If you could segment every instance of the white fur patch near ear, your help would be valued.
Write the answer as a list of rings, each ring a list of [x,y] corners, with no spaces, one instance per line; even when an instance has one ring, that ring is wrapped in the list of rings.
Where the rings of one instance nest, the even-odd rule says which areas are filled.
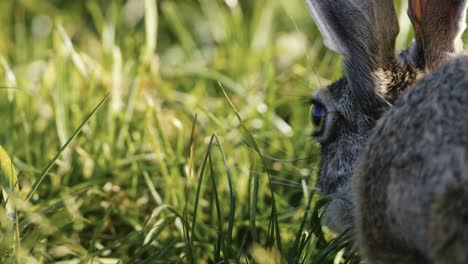
[[[323,16],[322,10],[321,10],[319,5],[316,0],[307,0],[306,2],[309,8],[311,14],[318,27],[319,30],[324,40],[324,43],[326,47],[341,54],[345,54],[345,48],[340,42],[338,37],[329,24],[329,22]]]
[[[455,34],[455,39],[461,39],[463,34],[467,27],[466,22],[466,10],[468,5],[468,1],[465,0],[460,3],[457,13],[456,11],[455,22],[454,20],[455,25],[452,26],[453,33]]]

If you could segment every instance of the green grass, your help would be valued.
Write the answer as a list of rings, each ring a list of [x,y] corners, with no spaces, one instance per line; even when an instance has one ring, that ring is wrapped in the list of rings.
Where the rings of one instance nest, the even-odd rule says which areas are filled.
[[[317,87],[341,76],[339,56],[326,50],[302,0],[280,1],[189,0],[41,1],[0,1],[0,145],[6,150],[0,152],[3,197],[0,212],[0,263],[7,263],[314,263],[359,263],[347,236],[337,236],[321,225],[321,209],[329,198],[321,198],[315,187],[318,160],[318,145],[312,141],[307,99]]]

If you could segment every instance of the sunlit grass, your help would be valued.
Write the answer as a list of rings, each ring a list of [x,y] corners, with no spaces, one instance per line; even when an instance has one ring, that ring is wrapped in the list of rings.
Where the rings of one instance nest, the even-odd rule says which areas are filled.
[[[326,50],[302,0],[285,1],[183,0],[54,1],[0,1],[0,131],[1,159],[3,202],[0,211],[0,262],[49,263],[64,261],[68,263],[263,263],[331,263],[360,262],[353,254],[355,249],[346,235],[337,237],[321,225],[321,209],[329,198],[321,199],[315,185],[319,146],[311,140],[307,99],[317,87],[328,83],[341,75],[339,56]],[[110,91],[109,100],[103,100]]]

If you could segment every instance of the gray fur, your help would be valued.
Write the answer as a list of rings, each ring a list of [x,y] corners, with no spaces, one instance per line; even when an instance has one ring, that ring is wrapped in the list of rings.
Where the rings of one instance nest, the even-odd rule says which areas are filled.
[[[323,133],[315,136],[321,145],[321,160],[318,184],[325,195],[333,195],[353,202],[349,203],[339,199],[333,200],[326,211],[326,218],[331,228],[340,232],[353,226],[364,253],[374,263],[461,263],[468,260],[464,254],[458,254],[463,246],[468,247],[468,238],[462,229],[468,229],[466,210],[460,205],[468,203],[468,196],[462,184],[468,183],[465,173],[468,159],[468,144],[450,139],[468,133],[468,107],[460,108],[462,104],[468,105],[468,81],[468,59],[464,56],[453,61],[452,55],[461,51],[461,34],[465,28],[467,0],[427,0],[424,12],[414,15],[415,10],[411,4],[409,13],[416,31],[416,42],[407,50],[395,56],[394,48],[395,38],[399,30],[392,0],[306,0],[322,30],[326,28],[328,41],[334,41],[336,49],[344,56],[344,78],[320,90],[314,97],[333,113],[333,122],[327,122]],[[459,194],[460,200],[454,201],[451,192]],[[449,111],[451,116],[444,121],[444,111]],[[449,224],[445,222],[443,215],[450,215]],[[456,120],[465,124],[461,126],[453,124]],[[431,122],[437,117],[441,123]],[[415,88],[405,93],[416,82]],[[423,75],[428,76],[418,82]],[[403,92],[403,98],[398,99]]]
[[[468,263],[468,183],[468,56],[460,56],[438,70],[428,75],[400,98],[393,108],[384,115],[373,130],[359,161],[353,177],[353,198],[355,206],[356,229],[362,249],[372,263],[403,263],[403,259],[411,257],[413,263]]]

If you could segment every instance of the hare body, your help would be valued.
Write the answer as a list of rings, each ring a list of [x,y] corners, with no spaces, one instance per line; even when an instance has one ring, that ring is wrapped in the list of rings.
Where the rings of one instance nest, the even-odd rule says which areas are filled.
[[[440,69],[428,75],[400,98],[394,106],[379,121],[376,127],[372,132],[360,158],[353,176],[353,187],[356,229],[362,249],[372,263],[468,263],[468,56],[464,55],[451,61]]]

